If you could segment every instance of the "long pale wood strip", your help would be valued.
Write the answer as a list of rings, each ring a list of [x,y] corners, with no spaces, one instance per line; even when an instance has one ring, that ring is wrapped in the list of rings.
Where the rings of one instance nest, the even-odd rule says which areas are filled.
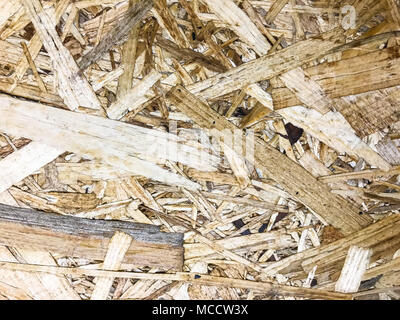
[[[330,175],[323,176],[318,179],[327,183],[331,183],[340,182],[352,179],[360,179],[379,180],[383,178],[387,179],[395,175],[400,175],[400,167],[395,165],[391,170],[385,171],[384,170],[372,169],[354,172],[349,172],[341,173]]]
[[[133,279],[150,280],[179,281],[200,285],[234,288],[251,289],[255,291],[273,295],[294,296],[315,299],[351,300],[353,295],[323,290],[303,288],[278,284],[270,282],[256,281],[230,278],[218,277],[194,273],[180,272],[175,274],[159,273],[140,273],[121,271],[114,271],[94,269],[61,267],[45,266],[7,262],[0,262],[0,269],[7,270],[17,270],[24,271],[45,272],[59,274],[98,276],[103,276]]]
[[[0,204],[0,244],[31,250],[44,251],[65,255],[97,260],[101,260],[105,257],[109,240],[116,231],[124,232],[133,238],[132,243],[124,258],[124,262],[140,266],[147,266],[180,270],[183,263],[183,250],[182,246],[183,234],[159,232],[159,227],[154,225],[126,222],[126,221],[86,219],[77,217],[44,212]]]
[[[83,181],[94,181],[107,180],[127,178],[133,175],[130,172],[124,171],[104,163],[99,162],[95,161],[76,163],[55,163],[56,166],[60,183],[69,184],[76,184],[78,180]]]
[[[117,231],[111,239],[109,243],[107,252],[104,261],[103,265],[103,269],[108,270],[118,270],[120,267],[124,258],[124,256],[128,250],[130,246],[132,241],[132,237],[122,232]],[[91,300],[106,300],[114,280],[114,278],[110,277],[98,277],[94,290],[91,296]]]
[[[396,46],[371,52],[346,59],[342,59],[334,62],[327,62],[311,67],[304,69],[306,75],[319,84],[327,95],[331,98],[335,98],[363,93],[369,91],[387,88],[400,84],[400,47]],[[274,99],[274,107],[278,109],[298,105],[302,102],[288,89],[279,86],[282,84],[277,84],[272,91],[272,95]]]
[[[228,71],[217,75],[200,82],[198,82],[187,87],[188,90],[203,99],[211,99],[231,92],[263,80],[268,79],[300,66],[305,63],[315,59],[337,46],[334,42],[326,41],[319,39],[311,39],[299,42],[287,48],[275,53],[267,55],[239,66]]]
[[[202,99],[206,100],[215,98],[263,80],[269,79],[294,69],[329,53],[342,52],[361,45],[376,43],[380,43],[394,36],[398,36],[400,32],[389,32],[358,40],[342,45],[336,42],[338,39],[338,32],[334,30],[319,36],[320,37],[297,42],[293,45],[279,51],[264,56],[249,62],[243,64],[224,73],[222,73],[191,85],[187,86],[188,90]]]
[[[80,154],[86,154],[96,158],[101,158],[107,163],[121,169],[151,178],[169,184],[176,184],[184,186],[190,189],[198,189],[198,185],[183,177],[165,170],[153,163],[155,161],[162,162],[166,160],[177,161],[193,167],[202,167],[211,171],[215,171],[215,165],[219,160],[205,152],[181,143],[180,139],[175,135],[85,114],[82,114],[50,107],[35,103],[23,101],[6,96],[0,96],[0,110],[3,115],[0,119],[0,127],[3,131],[16,136],[24,136],[34,141],[41,142],[51,146]]]
[[[244,236],[231,237],[227,239],[216,240],[216,243],[228,249],[238,253],[261,250],[259,248],[277,250],[285,248],[295,248],[297,244],[290,235],[280,231],[272,231],[267,233],[252,234]],[[185,251],[185,260],[202,257],[205,257],[216,253],[213,249],[202,243],[189,243],[184,245]]]
[[[302,167],[259,138],[255,138],[254,155],[254,159],[247,159],[254,162],[256,167],[260,168],[266,176],[278,182],[286,191],[311,209],[323,220],[339,229],[345,234],[350,234],[369,224],[372,220],[359,214],[359,210],[354,206],[340,197],[333,194],[327,186],[320,182]],[[167,95],[167,99],[198,124],[204,128],[222,130],[229,130],[234,131],[239,129],[181,86],[176,86]]]
[[[0,193],[6,190],[13,185],[17,183],[55,159],[65,151],[37,142],[33,141],[19,150],[14,152],[10,155],[0,161]]]

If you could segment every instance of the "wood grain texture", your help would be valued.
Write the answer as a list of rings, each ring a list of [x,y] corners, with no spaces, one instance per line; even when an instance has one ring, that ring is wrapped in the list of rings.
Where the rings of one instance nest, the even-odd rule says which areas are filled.
[[[259,138],[255,139],[254,159],[247,159],[254,162],[256,167],[260,168],[266,176],[274,180],[278,183],[289,193],[294,197],[310,208],[320,217],[325,221],[339,229],[345,234],[350,234],[355,231],[359,230],[371,222],[369,218],[359,215],[357,208],[342,198],[332,193],[327,185],[320,182],[302,167]],[[207,105],[181,86],[177,86],[167,94],[167,97],[173,105],[177,107],[199,125],[204,128],[222,131],[227,129],[233,131],[238,130],[238,128],[216,112]]]
[[[207,5],[221,20],[226,22],[229,28],[231,29],[260,56],[267,54],[271,46],[266,39],[247,15],[236,5],[234,1],[228,0],[221,0],[217,1],[211,0],[203,0]]]
[[[222,72],[227,71],[225,67],[219,63],[219,61],[211,57],[206,56],[203,54],[190,49],[184,48],[180,48],[175,44],[173,42],[158,35],[157,34],[156,39],[157,40],[156,44],[168,52],[176,58],[176,59],[181,60],[192,61],[197,63],[213,71],[218,72]]]
[[[39,56],[39,53],[43,45],[41,38],[37,32],[32,36],[27,46],[31,55],[34,60]],[[19,58],[17,65],[15,69],[16,71],[14,75],[15,79],[21,79],[29,67],[29,63],[26,57],[22,55]],[[70,1],[71,0],[63,0],[59,1],[54,11],[54,25],[58,23],[62,15],[65,11]],[[27,17],[27,21],[30,21],[29,17]],[[22,2],[21,3],[22,6]]]
[[[248,85],[253,84],[262,80],[266,80],[300,66],[305,63],[313,60],[323,55],[336,46],[335,42],[331,41],[326,41],[319,39],[309,39],[295,44],[290,47],[271,54],[266,55],[225,72],[196,83],[187,87],[188,90],[203,99],[211,99],[242,88]]]
[[[400,98],[400,91],[398,87],[394,87],[365,93],[355,96],[344,97],[340,100],[335,100],[337,110],[343,115],[359,137],[363,138],[371,134],[384,129],[400,121],[400,115],[398,106],[398,102]]]
[[[273,23],[273,22],[277,16],[282,10],[284,7],[289,1],[290,0],[276,0],[272,5],[266,15],[265,20],[267,24],[269,24]]]
[[[54,148],[50,147],[41,143],[33,142],[8,156],[4,159],[0,161],[0,193],[6,190],[14,184],[19,182],[39,169],[55,159],[64,152]]]
[[[313,108],[323,114],[325,114],[330,111],[333,107],[333,102],[326,94],[322,88],[318,83],[311,79],[306,76],[302,68],[299,67],[289,71],[281,75],[280,78],[284,83],[296,96],[304,105],[308,107]]]
[[[170,10],[166,0],[156,0],[154,4],[154,11],[158,14],[154,15],[158,18],[158,22],[165,27],[169,34],[174,40],[180,48],[189,48],[189,42],[185,34],[178,24],[175,18],[172,14]]]
[[[342,59],[334,62],[327,62],[311,67],[304,69],[305,74],[318,84],[330,99],[354,95],[395,86],[400,84],[400,66],[399,68],[400,47],[396,46],[382,50],[378,50],[346,59]],[[273,87],[272,94],[274,105],[274,109],[279,109],[302,104],[301,100],[293,93],[281,83]]]
[[[400,0],[11,0],[0,3],[0,102],[0,192],[0,203],[30,211],[23,216],[14,209],[0,216],[0,299],[114,299],[211,300],[364,299],[400,299],[400,231],[399,226],[400,174]]]
[[[131,244],[132,238],[128,235],[122,232],[117,231],[113,236],[110,241],[108,248],[107,253],[104,259],[103,268],[107,270],[118,270],[121,265],[125,255]],[[91,300],[106,300],[108,296],[110,290],[115,279],[111,277],[98,277],[96,283],[95,287],[91,296]]]
[[[3,270],[0,274],[0,282],[11,285],[22,290],[26,294],[36,300],[47,300],[51,299],[70,300],[79,300],[80,298],[66,277],[40,273],[19,272],[15,272]],[[4,246],[0,246],[0,260],[4,261],[23,262],[31,263],[37,265],[43,265],[58,266],[52,255],[48,252],[44,251],[32,250],[28,248]],[[9,191],[0,193],[0,203],[12,206],[20,207]],[[2,293],[7,292],[2,290]],[[21,207],[25,207],[23,204]]]
[[[132,6],[126,14],[118,23],[100,42],[97,46],[96,46],[84,56],[83,55],[82,59],[77,63],[81,70],[84,70],[99,59],[123,38],[137,23],[139,23],[146,14],[151,8],[153,4],[153,0],[144,0]]]
[[[125,256],[124,262],[140,266],[148,266],[180,270],[183,263],[183,250],[182,245],[183,235],[178,233],[161,233],[158,226],[118,221],[94,220],[41,212],[30,209],[21,208],[0,204],[0,243],[5,245],[46,251],[92,259],[103,260],[107,250],[107,246],[110,239],[116,231],[124,232],[133,238],[132,243]]]
[[[243,64],[224,73],[219,74],[186,87],[192,93],[197,95],[200,99],[207,100],[215,98],[263,80],[267,80],[301,66],[306,63],[334,52],[342,52],[361,45],[384,42],[390,37],[398,35],[400,32],[389,32],[363,39],[358,40],[342,45],[338,42],[339,38],[338,33],[333,31],[317,37],[298,42],[289,47],[273,53],[265,55],[259,58]]]
[[[391,18],[396,25],[398,29],[400,26],[400,10],[395,0],[386,0],[387,1],[388,9],[390,10]]]
[[[339,278],[335,286],[335,291],[347,293],[356,292],[358,291],[362,278],[369,264],[369,258],[372,252],[368,249],[362,248],[356,246],[352,246],[349,250],[345,260],[344,265]]]
[[[271,282],[256,281],[213,276],[191,272],[193,273],[182,272],[173,274],[163,273],[154,273],[118,271],[91,269],[44,266],[29,264],[20,264],[9,262],[0,262],[0,269],[11,270],[45,272],[59,274],[81,275],[118,277],[132,279],[152,280],[157,279],[167,281],[181,281],[191,283],[195,285],[199,285],[223,287],[230,287],[254,290],[256,292],[264,292],[270,295],[285,295],[313,299],[346,300],[351,300],[353,295],[329,291],[283,285]]]
[[[199,155],[202,151],[179,142],[179,138],[171,134],[85,114],[76,113],[16,99],[5,96],[0,96],[0,110],[3,116],[0,120],[0,128],[11,134],[24,136],[51,146],[69,151],[90,155],[96,158],[103,158],[105,162],[125,170],[129,167],[128,171],[153,178],[172,182],[174,179],[178,185],[180,180],[187,188],[196,189],[198,185],[182,177],[165,170],[154,163],[163,155],[173,161],[185,161],[185,154],[190,160],[186,163],[196,167],[203,166],[213,168],[205,163],[215,162],[212,157],[207,154]],[[178,152],[166,152],[175,140]],[[161,142],[162,136],[166,139]],[[157,144],[153,143],[157,140]]]
[[[314,137],[328,145],[335,150],[347,153],[363,159],[369,163],[383,170],[391,170],[391,165],[389,163],[356,135],[352,128],[343,116],[338,111],[330,111],[324,115],[312,109],[301,106],[286,108],[278,111],[286,120],[303,129]],[[326,125],[328,122],[330,125]]]
[[[79,106],[94,109],[101,109],[100,102],[92,88],[85,77],[83,76],[71,54],[63,44],[56,31],[54,22],[44,10],[39,0],[31,0],[27,1],[22,1],[28,15],[31,19],[33,24],[51,59],[53,65],[53,69],[57,71],[58,89],[58,93],[63,99],[68,108],[75,111]]]
[[[351,246],[357,246],[363,248],[367,248],[372,250],[371,263],[381,258],[389,257],[400,248],[400,215],[392,215],[370,225],[363,229],[334,242],[293,255],[287,258],[272,264],[265,269],[266,273],[284,272],[298,270],[302,270],[306,273],[310,271],[315,266],[317,266],[317,275],[321,275],[328,270],[332,276],[331,280],[336,281],[340,275],[340,271],[343,266],[348,251]]]

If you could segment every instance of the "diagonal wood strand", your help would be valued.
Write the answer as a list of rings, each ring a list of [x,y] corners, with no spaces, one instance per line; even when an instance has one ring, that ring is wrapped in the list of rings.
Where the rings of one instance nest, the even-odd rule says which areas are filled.
[[[82,58],[78,63],[79,68],[83,70],[87,69],[90,65],[98,60],[114,46],[118,44],[123,37],[137,24],[138,24],[151,8],[153,5],[153,0],[143,0],[138,3],[134,5],[118,23],[118,25],[114,27],[113,31],[109,33],[101,40],[99,44],[86,54]]]
[[[254,161],[256,166],[263,170],[266,176],[271,178],[277,182],[294,197],[310,208],[325,221],[341,230],[345,234],[350,234],[369,224],[371,220],[365,217],[359,215],[359,210],[355,207],[340,197],[334,195],[325,184],[321,183],[300,166],[260,139],[256,138],[255,143],[255,154]],[[177,86],[167,94],[167,99],[203,128],[208,129],[214,128],[220,131],[227,129],[233,131],[238,130],[235,126],[214,111],[207,105],[181,86]]]

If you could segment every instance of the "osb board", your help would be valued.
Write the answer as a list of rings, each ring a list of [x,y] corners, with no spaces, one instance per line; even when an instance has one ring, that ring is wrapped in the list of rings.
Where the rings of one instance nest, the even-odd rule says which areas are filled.
[[[0,293],[3,299],[186,299],[353,299],[364,298],[399,299],[395,274],[399,268],[400,231],[398,227],[400,158],[399,93],[399,3],[395,0],[320,1],[242,0],[161,0],[60,1],[23,0],[0,3],[0,195],[1,203],[60,215],[94,219],[100,225],[109,219],[149,224],[164,233],[185,233],[181,254],[168,256],[175,264],[139,266],[129,259],[132,249],[140,245],[125,234],[108,235],[107,241],[92,247],[93,258],[84,257],[82,251],[54,252],[44,243],[32,241],[28,250],[21,239],[2,248],[0,267],[4,273]],[[236,147],[220,139],[222,132],[239,143]],[[15,227],[14,232],[24,235],[24,227]],[[351,286],[342,285],[353,276]],[[350,11],[342,11],[346,5],[352,6]],[[180,272],[168,269],[177,265]]]

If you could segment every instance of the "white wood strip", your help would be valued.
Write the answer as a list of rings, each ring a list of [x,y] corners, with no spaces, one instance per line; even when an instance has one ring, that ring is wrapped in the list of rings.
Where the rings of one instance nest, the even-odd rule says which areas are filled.
[[[65,151],[37,142],[33,141],[19,150],[14,152],[2,160],[0,162],[0,193],[6,190],[14,184],[19,182],[39,169],[55,159]]]
[[[132,242],[132,237],[122,232],[117,231],[113,236],[110,241],[106,255],[103,265],[103,269],[108,270],[118,270],[120,267],[124,257]],[[97,277],[96,285],[91,297],[91,300],[106,300],[114,280],[114,278],[110,277]]]
[[[335,291],[346,293],[357,292],[359,288],[362,278],[369,264],[369,260],[372,252],[370,249],[361,248],[356,246],[352,246],[349,250],[342,270],[339,278],[335,286]]]

